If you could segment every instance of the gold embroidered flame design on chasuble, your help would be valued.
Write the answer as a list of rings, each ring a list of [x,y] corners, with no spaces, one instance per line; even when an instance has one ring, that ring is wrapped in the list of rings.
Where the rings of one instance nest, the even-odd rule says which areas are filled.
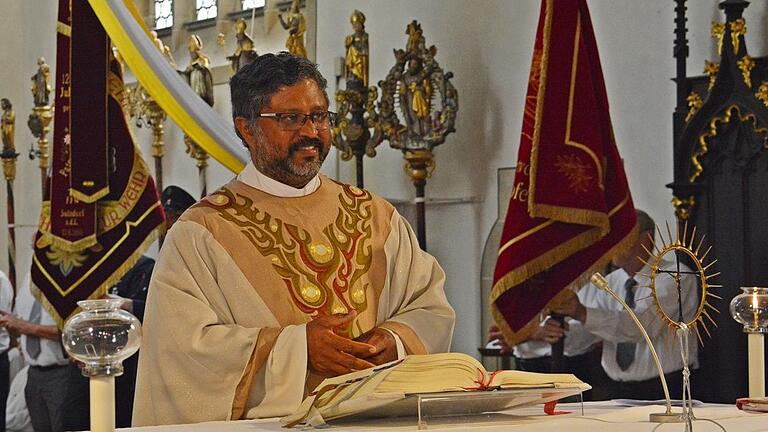
[[[308,320],[320,315],[343,314],[355,309],[358,315],[349,329],[342,329],[354,338],[375,326],[377,301],[375,297],[381,290],[380,286],[372,287],[370,271],[373,260],[373,198],[369,192],[349,185],[328,185],[338,190],[335,217],[330,223],[320,224],[322,230],[313,232],[302,227],[302,222],[290,223],[275,214],[280,209],[272,205],[262,207],[250,196],[228,187],[221,188],[198,205],[213,209],[218,217],[234,225],[247,240],[263,257],[270,260],[272,268],[282,282],[293,304]],[[325,218],[320,214],[311,214],[313,225]],[[299,217],[291,217],[291,222],[296,222]]]

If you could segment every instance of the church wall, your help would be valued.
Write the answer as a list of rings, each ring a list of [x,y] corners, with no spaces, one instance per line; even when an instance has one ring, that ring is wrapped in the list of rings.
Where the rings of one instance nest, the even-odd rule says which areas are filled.
[[[437,60],[445,70],[454,72],[460,99],[456,133],[435,151],[437,167],[426,188],[429,199],[459,199],[463,202],[427,206],[427,239],[429,251],[436,256],[447,272],[446,292],[458,315],[453,348],[475,355],[485,333],[479,323],[484,300],[479,298],[480,264],[484,242],[497,214],[496,170],[516,163],[524,97],[540,3],[536,0],[386,0],[320,0],[307,2],[308,23],[317,15],[316,41],[307,41],[328,81],[330,95],[336,91],[334,60],[344,55],[343,38],[352,31],[348,19],[355,7],[366,14],[371,51],[370,74],[372,84],[383,78],[394,61],[392,48],[405,48],[405,28],[412,18],[421,22],[427,44],[438,46]],[[672,121],[675,87],[671,81],[675,68],[672,52],[674,3],[670,0],[590,0],[590,7],[604,72],[616,138],[627,171],[636,206],[646,209],[659,222],[673,219],[670,191],[663,186],[672,180]],[[16,185],[17,273],[27,273],[31,260],[30,240],[40,214],[40,176],[36,161],[25,158],[32,138],[25,121],[32,107],[29,78],[35,71],[35,58],[44,56],[54,71],[56,0],[0,0],[0,56],[0,97],[10,98],[16,111],[16,145],[20,154]],[[403,171],[403,156],[384,142],[375,159],[365,158],[366,187],[386,198],[403,201],[411,200],[415,191]],[[197,30],[216,69],[215,110],[229,119],[230,115],[225,56],[233,50],[233,28],[227,18],[219,18],[216,27]],[[721,18],[714,1],[689,1],[688,39],[692,45],[688,75],[701,73],[705,59],[714,59],[714,46],[709,35],[710,21]],[[170,119],[166,124],[167,155],[164,160],[164,185],[177,184],[197,196],[199,189],[196,165],[184,152],[183,136]],[[747,39],[752,56],[767,54],[768,5],[754,1],[745,14],[749,31]],[[268,34],[260,30],[253,36],[259,53],[282,50],[286,34],[277,23]],[[340,160],[332,150],[322,171],[345,182],[355,182],[354,163]],[[189,64],[186,42],[189,32],[179,30],[163,41],[171,46],[180,69]],[[210,159],[207,190],[212,191],[234,175]],[[3,210],[0,215],[0,270],[8,270],[6,216]],[[149,130],[136,130],[147,163],[152,167]],[[216,46],[216,33],[226,30],[227,46]],[[0,187],[0,208],[6,205],[5,187]],[[219,0],[220,7],[235,4],[230,0]],[[413,210],[408,205],[400,206],[407,215]]]

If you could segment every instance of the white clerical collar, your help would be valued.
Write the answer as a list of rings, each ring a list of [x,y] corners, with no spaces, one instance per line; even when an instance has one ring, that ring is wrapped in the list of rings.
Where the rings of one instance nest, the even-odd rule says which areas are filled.
[[[250,160],[245,167],[239,174],[237,179],[248,185],[271,195],[282,197],[299,197],[311,194],[318,189],[321,183],[318,174],[314,177],[302,188],[295,188],[275,180],[260,172]]]

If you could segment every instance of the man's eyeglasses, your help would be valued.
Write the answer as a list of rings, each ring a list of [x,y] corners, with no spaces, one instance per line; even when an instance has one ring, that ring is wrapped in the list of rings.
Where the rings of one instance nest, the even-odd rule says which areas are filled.
[[[337,113],[329,111],[318,111],[307,114],[299,113],[260,113],[255,117],[271,118],[277,121],[281,129],[287,131],[295,131],[301,129],[309,118],[316,130],[327,130],[331,125],[335,125],[338,117]]]

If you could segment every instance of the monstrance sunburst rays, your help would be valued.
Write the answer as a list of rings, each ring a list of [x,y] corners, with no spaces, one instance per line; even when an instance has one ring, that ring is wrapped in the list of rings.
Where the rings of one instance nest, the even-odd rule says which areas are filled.
[[[706,235],[702,235],[696,244],[696,227],[694,226],[688,239],[688,225],[687,220],[681,232],[678,224],[677,236],[673,236],[668,223],[666,223],[666,237],[657,225],[658,241],[653,242],[653,251],[648,250],[643,244],[643,248],[648,255],[647,259],[638,258],[650,269],[650,274],[644,274],[650,281],[647,287],[651,289],[653,302],[657,312],[669,327],[675,329],[680,327],[681,321],[694,331],[700,343],[703,344],[700,328],[710,337],[712,337],[707,325],[707,320],[717,328],[717,325],[709,312],[719,313],[719,310],[709,303],[710,298],[722,300],[720,296],[712,292],[711,289],[720,289],[722,285],[712,284],[708,281],[721,273],[719,272],[707,273],[718,260],[710,258],[709,263],[705,262],[712,248],[711,244],[701,254]],[[675,281],[680,295],[680,282],[683,274],[692,274],[696,276],[699,282],[700,298],[698,307],[692,318],[686,322],[682,316],[682,298],[678,294],[679,312],[678,319],[673,319],[660,303],[655,284],[656,278],[659,273],[670,275]],[[672,270],[662,267],[662,258],[669,253],[675,254],[676,269]],[[681,270],[678,252],[688,256],[694,268],[690,270]]]

